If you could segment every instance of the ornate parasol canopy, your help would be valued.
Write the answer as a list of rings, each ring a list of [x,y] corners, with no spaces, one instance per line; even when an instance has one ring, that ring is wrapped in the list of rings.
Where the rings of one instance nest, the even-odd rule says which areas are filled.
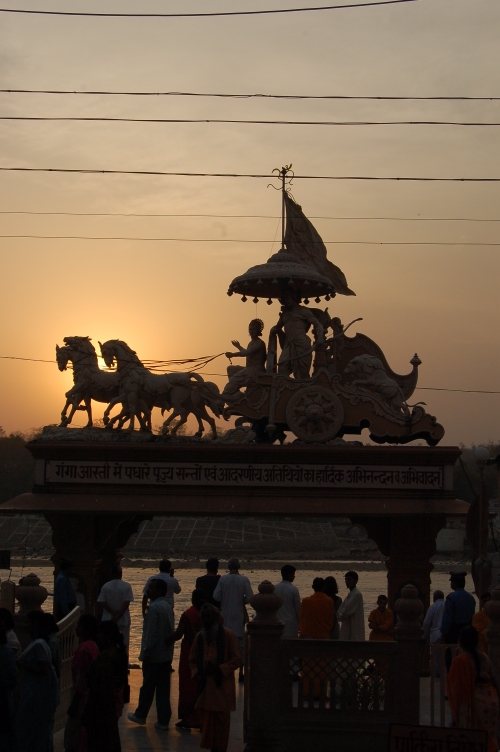
[[[267,303],[271,305],[273,298],[283,298],[287,291],[293,291],[307,304],[310,298],[314,298],[317,304],[323,295],[327,301],[336,294],[351,295],[356,294],[349,288],[343,272],[327,259],[327,250],[318,232],[289,194],[289,186],[293,177],[290,164],[277,171],[281,179],[282,205],[282,236],[281,249],[269,258],[267,263],[252,267],[242,275],[235,278],[229,286],[228,295],[241,294],[244,303],[252,295],[254,302],[258,302],[259,298],[267,298]]]
[[[323,295],[328,300],[335,295],[334,287],[328,278],[314,269],[298,261],[296,257],[282,247],[277,253],[270,257],[266,263],[252,267],[242,275],[235,278],[229,286],[228,295],[241,294],[244,301],[250,296],[254,297],[255,303],[257,298],[267,298],[270,305],[275,298],[282,298],[287,290],[293,290],[300,294],[300,298],[305,298],[307,303],[309,298],[319,298]]]

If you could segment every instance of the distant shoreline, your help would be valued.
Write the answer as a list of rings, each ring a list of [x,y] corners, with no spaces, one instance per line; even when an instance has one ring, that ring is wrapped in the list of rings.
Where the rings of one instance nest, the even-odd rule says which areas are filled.
[[[300,558],[294,559],[293,555],[287,556],[286,553],[283,557],[270,559],[262,558],[245,559],[240,556],[241,570],[258,569],[263,569],[279,571],[283,563],[292,562],[299,568],[314,571],[342,571],[350,569],[354,569],[360,572],[369,571],[386,571],[385,562],[379,560],[369,561],[362,561],[350,559],[317,560]],[[460,557],[452,559],[433,561],[433,572],[448,573],[450,569],[463,566],[465,570],[469,571],[471,562]],[[31,569],[53,567],[53,563],[50,559],[26,558],[23,563],[23,558],[11,558],[11,568],[24,566],[26,572]],[[159,558],[149,559],[134,559],[124,558],[121,563],[125,569],[130,568],[140,569],[157,567]],[[204,569],[204,561],[198,559],[172,560],[173,569]],[[225,562],[221,561],[220,572],[225,571]]]

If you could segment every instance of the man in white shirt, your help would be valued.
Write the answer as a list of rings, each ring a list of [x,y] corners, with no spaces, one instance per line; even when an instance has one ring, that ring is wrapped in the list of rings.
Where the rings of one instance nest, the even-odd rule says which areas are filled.
[[[281,621],[285,621],[285,627],[283,633],[283,637],[297,638],[298,636],[301,599],[297,587],[292,584],[295,578],[296,569],[293,565],[287,564],[281,568],[282,581],[275,586],[275,593],[283,599],[283,603],[277,613],[277,618]]]
[[[243,661],[244,656],[245,621],[246,615],[245,604],[250,602],[253,594],[249,579],[239,573],[240,563],[236,557],[231,557],[228,562],[229,573],[221,577],[213,593],[214,600],[221,603],[221,612],[224,622],[224,627],[231,630],[237,638]],[[239,681],[243,682],[243,670],[241,666],[239,674]]]
[[[429,636],[431,646],[439,643],[442,635],[440,630],[443,614],[445,607],[444,593],[440,590],[436,590],[433,594],[433,603],[429,608],[427,612],[423,623],[424,639]],[[434,666],[435,676],[439,677],[439,655],[437,650],[435,653],[435,664]]]
[[[337,614],[337,619],[341,623],[340,634],[340,640],[357,641],[361,641],[365,640],[365,625],[363,599],[361,592],[357,589],[358,575],[355,571],[348,571],[345,576],[345,583],[349,592],[340,607]]]
[[[118,565],[112,566],[112,579],[104,584],[98,597],[97,602],[103,605],[102,621],[112,620],[116,622],[124,639],[124,645],[128,648],[130,636],[130,626],[131,622],[129,606],[134,599],[133,592],[130,584],[122,580],[122,568]]]
[[[149,600],[148,591],[150,582],[154,579],[159,579],[165,581],[167,585],[166,601],[174,611],[174,594],[179,594],[181,591],[181,587],[177,579],[173,576],[174,572],[170,560],[162,560],[159,564],[159,573],[150,577],[147,581],[143,591],[142,606],[143,619],[145,617],[148,601]]]

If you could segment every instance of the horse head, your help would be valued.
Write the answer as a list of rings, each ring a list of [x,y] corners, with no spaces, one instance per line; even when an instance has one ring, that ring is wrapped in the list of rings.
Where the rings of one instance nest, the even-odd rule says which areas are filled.
[[[102,357],[104,360],[108,368],[112,367],[116,360],[118,367],[125,364],[133,364],[139,366],[144,367],[134,351],[124,342],[118,339],[113,340],[109,340],[104,343],[99,342]]]
[[[67,346],[60,347],[56,343],[56,360],[58,367],[61,372],[67,369],[67,364],[71,357],[71,348]]]

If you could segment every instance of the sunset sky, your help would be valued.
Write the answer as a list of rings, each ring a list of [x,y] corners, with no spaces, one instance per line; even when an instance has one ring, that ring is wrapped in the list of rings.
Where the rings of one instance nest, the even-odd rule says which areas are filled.
[[[279,305],[243,303],[225,294],[230,280],[278,250],[280,198],[265,179],[27,173],[0,171],[0,235],[188,238],[174,241],[1,238],[1,356],[52,360],[65,335],[90,335],[94,343],[115,337],[125,340],[144,359],[180,359],[222,353],[235,338],[246,344],[248,323],[256,314],[265,321],[265,338],[278,317]],[[432,97],[437,96],[500,97],[499,0],[422,0],[386,6],[246,17],[173,19],[79,18],[0,13],[0,89],[31,89]],[[297,180],[291,191],[327,242],[329,258],[342,269],[357,297],[338,297],[329,303],[329,312],[346,322],[362,316],[355,329],[377,340],[394,371],[405,374],[415,351],[422,358],[419,386],[444,389],[500,391],[499,318],[500,245],[500,232],[500,182],[413,182]],[[298,175],[500,178],[500,127],[433,125],[328,126],[197,123],[22,122],[0,120],[0,167],[27,167],[267,174],[290,162]],[[0,116],[195,118],[331,121],[432,120],[500,123],[500,101],[361,101],[92,96],[0,93]],[[72,373],[59,374],[56,364],[2,359],[0,363],[0,425],[9,432],[57,422]],[[415,394],[447,429],[443,444],[480,442],[499,438],[500,395],[418,390]],[[8,8],[126,12],[197,12],[314,6],[313,0],[165,0],[78,2],[10,0]],[[222,388],[227,359],[221,356],[205,370]],[[207,217],[129,217],[116,214],[214,215]],[[73,216],[48,213],[99,213],[113,216]]]

